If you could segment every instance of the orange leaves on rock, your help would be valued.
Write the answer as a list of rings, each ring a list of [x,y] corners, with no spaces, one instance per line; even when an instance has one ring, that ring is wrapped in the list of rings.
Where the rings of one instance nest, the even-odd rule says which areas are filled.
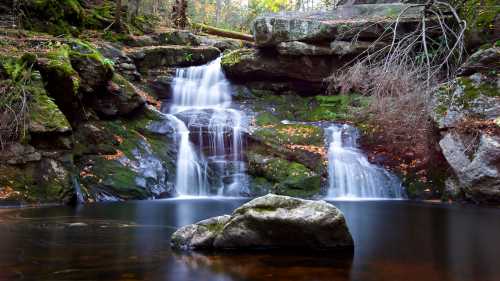
[[[107,160],[117,160],[125,156],[125,154],[120,150],[116,150],[116,153],[111,155],[104,155],[101,157]]]
[[[293,151],[297,150],[301,150],[317,154],[321,155],[322,157],[326,157],[326,150],[325,148],[321,146],[307,145],[300,145],[290,144],[286,144],[285,147]]]
[[[19,195],[20,193],[21,192],[16,191],[11,187],[10,186],[6,186],[1,189],[0,190],[0,199],[6,199],[16,195]]]

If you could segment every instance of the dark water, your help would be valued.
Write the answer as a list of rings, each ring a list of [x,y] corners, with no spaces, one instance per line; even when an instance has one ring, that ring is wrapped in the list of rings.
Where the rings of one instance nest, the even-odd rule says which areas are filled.
[[[346,253],[331,254],[319,253],[305,254],[291,251],[287,253],[262,253],[231,255],[218,253],[210,255],[173,253],[169,247],[169,236],[177,227],[213,216],[228,213],[243,203],[243,200],[179,200],[175,201],[147,201],[88,205],[75,208],[65,207],[52,207],[18,210],[0,210],[0,280],[225,280],[396,280],[400,281],[423,280],[500,280],[500,209],[435,205],[400,201],[392,202],[339,202],[335,203],[345,214],[356,244],[354,255]]]

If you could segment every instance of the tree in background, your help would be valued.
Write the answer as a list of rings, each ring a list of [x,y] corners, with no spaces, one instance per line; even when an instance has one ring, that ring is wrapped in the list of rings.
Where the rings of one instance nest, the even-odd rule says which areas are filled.
[[[184,29],[188,25],[187,10],[188,5],[186,0],[175,0],[175,2],[173,6],[172,7],[171,18],[172,22],[176,27]]]

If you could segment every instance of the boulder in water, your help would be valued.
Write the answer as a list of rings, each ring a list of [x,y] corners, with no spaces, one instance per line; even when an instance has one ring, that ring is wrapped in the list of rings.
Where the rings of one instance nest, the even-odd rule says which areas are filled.
[[[349,248],[353,246],[353,240],[347,227],[343,213],[334,206],[324,201],[312,201],[283,196],[269,194],[262,197],[257,198],[241,206],[230,215],[211,218],[179,229],[172,235],[171,244],[173,248],[186,250],[233,249],[295,249],[300,248],[314,250],[326,250],[344,248]]]

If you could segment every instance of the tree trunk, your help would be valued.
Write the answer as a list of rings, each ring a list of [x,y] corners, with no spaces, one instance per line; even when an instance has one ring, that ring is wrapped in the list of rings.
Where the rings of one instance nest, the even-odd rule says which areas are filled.
[[[245,34],[243,33],[226,30],[202,24],[197,23],[193,23],[192,25],[193,27],[201,30],[209,34],[230,38],[242,40],[253,42],[253,36],[249,34]]]
[[[220,17],[222,1],[220,0],[216,0],[216,1],[215,22],[217,25],[220,21]]]
[[[123,31],[122,14],[122,0],[116,0],[115,17],[114,26],[114,30],[118,32],[122,32]]]

